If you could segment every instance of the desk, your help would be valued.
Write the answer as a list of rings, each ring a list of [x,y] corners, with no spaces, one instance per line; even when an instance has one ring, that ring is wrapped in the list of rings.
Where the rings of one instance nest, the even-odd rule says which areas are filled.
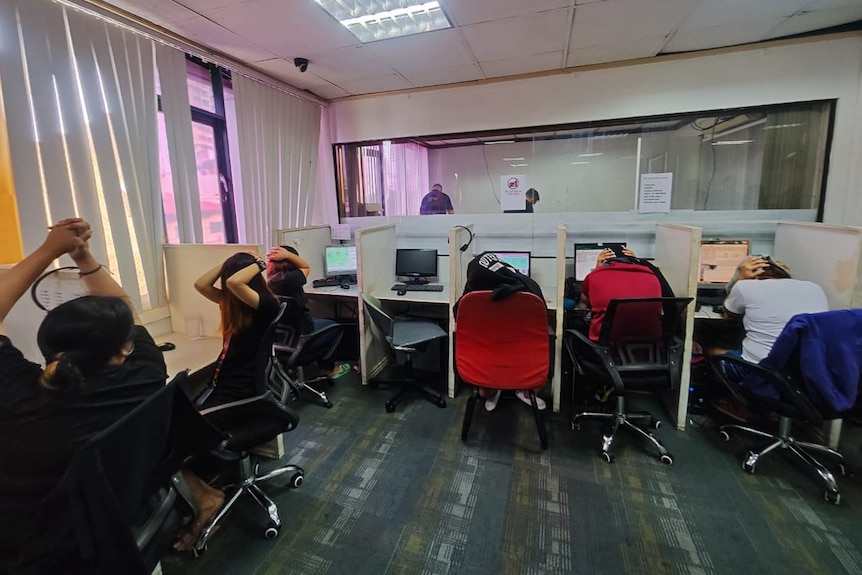
[[[405,302],[418,303],[449,304],[449,286],[444,284],[444,288],[441,292],[421,291],[409,291],[402,295],[398,295],[396,291],[390,290],[382,291],[372,294],[381,301]]]
[[[695,320],[702,319],[726,319],[723,313],[718,313],[714,311],[711,307],[705,306],[698,309],[700,310],[695,311],[694,316]]]
[[[173,343],[177,348],[163,353],[169,379],[187,368],[193,373],[215,362],[221,352],[223,345],[222,339],[214,337],[204,337],[192,340],[183,333],[173,332],[154,338],[157,344],[168,342]]]

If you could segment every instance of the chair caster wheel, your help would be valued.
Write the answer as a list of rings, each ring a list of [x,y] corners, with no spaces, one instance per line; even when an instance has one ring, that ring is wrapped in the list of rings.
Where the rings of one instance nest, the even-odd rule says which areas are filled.
[[[847,469],[845,464],[841,462],[840,462],[836,464],[837,470],[839,475],[844,476],[848,475],[847,474]]]
[[[751,474],[755,474],[755,468],[757,461],[758,457],[752,452],[748,452],[746,459],[743,461],[742,466],[743,470]]]
[[[445,408],[447,405],[445,399],[441,398],[435,402],[436,406],[439,408]]]
[[[835,505],[840,505],[840,493],[836,492],[829,491],[827,490],[824,495],[824,499],[829,502],[833,503]]]
[[[279,528],[273,524],[271,524],[264,530],[264,537],[267,539],[272,539],[276,538],[279,534]]]
[[[660,457],[660,461],[664,464],[669,466],[673,465],[673,457],[669,454],[662,454]]]
[[[297,471],[291,478],[289,484],[293,488],[297,488],[301,486],[304,480],[303,474]]]
[[[332,402],[327,400],[323,405],[324,405],[324,407],[328,408],[328,409],[333,407],[333,406]]]
[[[395,405],[390,403],[391,402],[387,402],[385,405],[385,408],[387,413],[391,413],[395,411]]]
[[[601,454],[602,459],[607,463],[612,463],[615,459],[614,455],[606,451],[602,451]]]
[[[658,430],[661,426],[661,421],[657,419],[651,419],[650,422],[650,427],[655,430]]]
[[[719,432],[719,436],[723,442],[724,440],[725,442],[730,441],[731,437],[729,433],[728,432],[724,430],[720,430]]]

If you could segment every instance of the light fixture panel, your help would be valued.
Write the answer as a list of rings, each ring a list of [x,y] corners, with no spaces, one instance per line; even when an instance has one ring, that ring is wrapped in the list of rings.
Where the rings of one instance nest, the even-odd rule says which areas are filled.
[[[453,27],[437,1],[413,0],[314,0],[323,8],[350,31],[359,41],[364,43]]]

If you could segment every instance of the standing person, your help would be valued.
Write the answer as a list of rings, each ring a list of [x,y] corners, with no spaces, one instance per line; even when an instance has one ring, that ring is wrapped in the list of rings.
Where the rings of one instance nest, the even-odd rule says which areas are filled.
[[[41,502],[58,483],[78,448],[90,438],[108,427],[165,384],[167,376],[163,356],[135,313],[125,292],[90,252],[88,242],[92,234],[89,224],[79,218],[62,220],[51,228],[43,244],[0,278],[0,438],[0,546],[0,569],[16,560]],[[14,305],[37,278],[54,260],[66,253],[73,259],[90,295],[61,304],[47,313],[38,330],[37,343],[47,363],[45,369],[27,360],[6,335],[2,322]]]
[[[534,188],[529,188],[525,193],[525,210],[505,210],[504,213],[534,213],[534,204],[538,203],[540,198],[538,191]]]
[[[423,197],[420,207],[420,215],[449,214],[454,214],[454,210],[449,196],[443,192],[443,186],[436,182],[432,187],[431,191]]]
[[[269,287],[275,295],[293,298],[302,307],[304,318],[302,334],[312,333],[336,322],[329,319],[314,318],[308,309],[306,297],[303,287],[307,282],[307,278],[310,273],[310,267],[307,261],[300,256],[295,248],[288,246],[278,246],[270,249],[267,255],[267,279]],[[325,360],[318,360],[318,366],[322,375],[335,379],[350,371],[350,366],[346,364],[336,365],[333,359]],[[321,337],[317,345],[321,348],[328,348],[337,335],[335,331],[330,331],[328,337]]]

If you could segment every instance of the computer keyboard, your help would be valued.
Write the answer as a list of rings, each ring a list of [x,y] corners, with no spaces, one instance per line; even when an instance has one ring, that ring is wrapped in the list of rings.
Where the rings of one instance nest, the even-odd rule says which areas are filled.
[[[422,284],[415,284],[395,283],[391,288],[392,291],[413,291],[436,292],[442,292],[445,287],[441,284],[434,284],[430,283]]]
[[[314,280],[312,284],[314,288],[327,287],[337,287],[343,284],[350,285],[356,285],[357,283],[356,279],[351,277],[330,277]]]

